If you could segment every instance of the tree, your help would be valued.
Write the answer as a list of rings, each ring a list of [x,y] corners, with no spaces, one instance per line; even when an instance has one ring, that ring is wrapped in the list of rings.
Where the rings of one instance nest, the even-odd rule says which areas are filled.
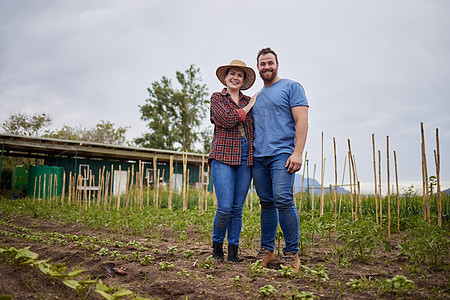
[[[53,131],[48,131],[43,135],[46,137],[71,140],[79,140],[83,141],[107,144],[117,145],[121,145],[128,144],[126,140],[126,135],[127,127],[122,127],[114,128],[115,124],[109,121],[101,120],[95,127],[90,129],[81,127],[77,128],[73,128],[69,126],[65,125],[60,129]]]
[[[142,137],[135,139],[135,143],[140,146],[151,148],[188,151],[193,151],[195,143],[200,141],[200,128],[201,122],[205,116],[209,103],[208,94],[206,85],[201,84],[200,70],[192,65],[184,73],[177,71],[175,76],[182,89],[174,89],[171,80],[166,77],[162,77],[161,81],[156,81],[152,83],[151,87],[147,89],[149,93],[149,97],[144,105],[140,106],[141,116],[141,120],[148,122],[147,126],[151,132],[144,133]]]
[[[1,124],[2,130],[6,133],[15,135],[34,136],[39,136],[40,132],[43,128],[47,127],[52,124],[52,120],[51,116],[44,113],[31,115],[20,113],[15,114],[11,114],[8,119]]]

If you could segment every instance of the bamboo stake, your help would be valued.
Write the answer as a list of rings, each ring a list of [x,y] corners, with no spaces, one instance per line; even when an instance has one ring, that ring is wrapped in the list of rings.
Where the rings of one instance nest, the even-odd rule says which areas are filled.
[[[186,189],[186,185],[187,167],[187,154],[183,153],[183,190],[183,211],[186,211],[187,209],[187,204]]]
[[[324,157],[322,166],[321,181],[321,188],[320,205],[320,216],[324,215],[323,214],[324,202],[324,177],[325,169],[326,157],[325,159]]]
[[[43,189],[43,202],[45,205],[46,201],[46,187],[47,183],[46,179],[46,175],[44,172]]]
[[[436,130],[436,149],[434,152],[435,162],[436,168],[437,188],[437,199],[438,219],[438,226],[442,228],[442,203],[441,198],[440,177],[440,157],[439,136],[439,132],[437,127]]]
[[[390,170],[389,147],[389,136],[387,136],[386,143],[387,164],[387,190],[388,210],[388,237],[390,240],[391,232],[391,208],[390,189]]]
[[[198,203],[200,212],[203,212],[204,206],[204,202],[203,204],[204,199],[203,194],[204,191],[203,186],[203,181],[204,163],[204,152],[202,155],[202,162],[200,167],[199,165],[199,184],[200,182],[199,189],[199,201]],[[248,202],[247,203],[248,205]]]
[[[85,168],[84,171],[84,176],[83,180],[84,190],[84,195],[85,209],[87,209],[88,202],[87,195],[87,172]]]
[[[114,166],[112,163],[111,167],[110,182],[110,192],[108,206],[108,211],[110,211],[111,210],[112,200],[114,193],[114,180],[113,182],[114,176]]]
[[[378,199],[377,190],[377,180],[376,167],[375,148],[375,143],[374,134],[372,134],[373,155],[373,161],[374,179],[375,197],[375,205],[376,217],[376,221],[377,225],[379,223],[378,208],[378,202],[377,197]]]
[[[96,205],[97,209],[99,209],[100,205],[100,201],[102,198],[102,193],[103,185],[102,178],[103,174],[102,173],[102,169],[99,169],[98,178],[97,193],[95,199],[94,197],[94,202]],[[103,165],[103,171],[105,167]]]
[[[251,179],[250,192],[250,211],[254,210],[253,209],[254,192],[254,190],[253,192],[254,188],[253,178]]]
[[[143,211],[143,181],[144,163],[140,161],[139,162],[140,169],[139,172],[139,188],[140,194],[139,193],[140,200],[139,198],[140,211]]]
[[[42,201],[41,200],[41,175],[39,175],[39,180],[38,195],[38,202]]]
[[[348,156],[344,156],[344,162],[343,169],[342,182],[341,186],[340,195],[339,204],[338,217],[340,217],[341,207],[342,203],[342,199],[344,183],[345,176],[346,162],[346,157]]]
[[[336,146],[335,137],[333,137],[334,156],[334,171],[335,177],[334,196],[334,215],[335,221],[337,218],[337,182],[338,178],[337,169],[337,163]]]
[[[173,176],[174,172],[173,165],[174,156],[172,155],[170,156],[169,165],[169,190],[168,201],[168,205],[169,211],[172,211],[172,194]]]
[[[91,203],[90,203],[91,198],[92,186],[92,171],[90,168],[89,173],[89,182],[88,197],[88,205],[90,208]]]
[[[323,156],[323,143],[324,145],[323,138],[323,132],[322,130],[321,141],[321,185],[320,204],[320,213],[319,211],[320,218],[323,214],[323,208],[324,202],[323,204],[324,196],[324,182],[325,160]]]
[[[150,205],[149,200],[150,184],[150,176],[147,174],[146,178],[147,176],[147,207],[151,206]]]
[[[424,133],[423,122],[421,122],[421,134],[422,144],[421,142],[422,150],[422,157],[423,179],[423,200],[424,216],[424,220],[428,220],[429,225],[430,223],[430,209],[429,202],[428,185],[428,181],[427,164],[426,157],[425,144]],[[426,202],[426,207],[425,205]]]
[[[315,176],[316,168],[316,164],[314,164],[313,173],[313,178],[312,195],[312,209],[311,207],[312,215],[312,220],[314,217],[314,208],[315,200],[314,202],[315,194]]]
[[[61,204],[63,208],[64,205],[65,189],[66,179],[66,173],[64,170],[63,175],[62,191],[61,200]]]
[[[159,199],[159,193],[160,183],[159,181],[160,171],[158,168],[157,173],[157,175],[158,179],[156,183],[155,182],[156,192],[156,208],[157,210],[160,206]]]
[[[154,207],[156,210],[157,206],[156,191],[156,185],[158,180],[156,179],[157,173],[157,156],[155,155],[153,159],[153,170],[154,178],[153,183],[154,181],[153,190],[153,201]]]
[[[130,199],[130,195],[132,188],[133,183],[134,165],[132,165],[132,170],[130,173],[130,168],[127,168],[127,174],[126,189],[126,193],[125,206],[128,211],[128,208]]]
[[[57,204],[57,189],[58,179],[57,174],[55,174],[54,179],[54,183],[53,190],[54,188],[53,196],[56,206]]]
[[[381,152],[382,151],[378,150],[378,157],[379,175],[379,181],[378,179],[379,185],[379,196],[380,194],[379,203],[380,207],[379,209],[380,225],[381,230],[382,228],[382,215],[383,217],[382,211],[383,199],[381,191],[381,183],[382,185],[381,178]]]
[[[395,172],[396,182],[396,186],[397,204],[397,227],[399,233],[400,231],[400,199],[399,190],[398,179],[397,160],[396,155],[396,151],[393,151],[394,155]]]
[[[348,160],[349,168],[349,178],[350,196],[350,205],[351,209],[352,221],[355,221],[354,214],[355,214],[354,209],[353,189],[354,188],[352,174],[352,167],[351,163],[352,161],[351,154],[352,153],[348,152],[349,162]]]
[[[119,174],[118,191],[116,207],[117,211],[119,211],[121,199],[120,200],[121,196],[121,190],[120,192],[121,185],[122,173],[121,169],[121,165],[119,165]]]
[[[110,180],[111,175],[109,171],[106,171],[105,176],[105,187],[104,191],[103,208],[105,212],[107,210],[108,202],[108,196]]]
[[[204,195],[204,210],[206,213],[208,206],[207,196],[209,184],[209,177],[210,167],[208,163],[207,166],[207,174],[205,190]]]
[[[305,172],[306,168],[305,167],[303,163],[303,165],[302,180],[300,194],[300,201],[298,209],[299,220],[301,216],[302,206],[303,190],[304,182]],[[305,151],[305,156],[304,160],[306,163],[307,157],[307,151]]]
[[[360,183],[358,175],[356,160],[355,156],[353,155],[354,170],[355,178],[355,191],[357,191],[358,195],[355,194],[355,200],[357,196],[359,211],[361,219],[362,217],[362,203],[360,191]]]
[[[72,205],[71,204],[72,188],[72,171],[69,172],[69,177],[68,194],[68,206]]]
[[[51,205],[52,201],[52,190],[53,192],[52,184],[53,174],[51,173],[49,177],[48,188],[48,204]]]
[[[35,202],[36,194],[37,179],[37,177],[35,177],[35,180],[33,194],[33,202]]]

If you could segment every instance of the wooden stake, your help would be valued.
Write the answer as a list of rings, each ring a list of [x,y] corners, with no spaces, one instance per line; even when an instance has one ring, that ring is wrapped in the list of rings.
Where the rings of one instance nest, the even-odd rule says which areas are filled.
[[[300,194],[300,201],[298,209],[299,218],[299,220],[301,216],[302,206],[303,190],[304,182],[305,172],[306,168],[304,163],[303,162],[302,168],[303,166],[302,179]],[[307,159],[307,151],[305,151],[305,156],[304,161],[305,163]]]
[[[41,198],[41,175],[39,175],[39,180],[38,195],[38,202],[40,202]]]
[[[378,202],[377,197],[378,199],[377,186],[377,181],[376,166],[375,147],[375,143],[374,134],[372,134],[373,155],[373,161],[374,179],[375,198],[375,205],[376,217],[376,221],[377,225],[379,223],[378,208]]]
[[[64,170],[63,175],[62,191],[61,200],[61,204],[63,208],[64,205],[65,189],[66,179],[66,173]]]
[[[349,178],[350,196],[350,205],[351,209],[352,221],[355,221],[354,216],[354,211],[353,202],[354,204],[353,197],[353,192],[352,175],[352,169],[351,162],[352,160],[350,151],[348,152],[349,162],[348,160],[349,168]]]
[[[422,150],[422,166],[423,172],[422,170],[423,178],[423,202],[424,216],[424,220],[428,220],[429,225],[430,223],[430,214],[428,187],[428,181],[427,164],[426,157],[425,144],[424,133],[423,122],[421,122],[421,134],[422,144],[421,142]]]
[[[186,196],[187,188],[187,154],[183,153],[183,187],[182,185],[183,193],[183,211],[186,211],[188,207],[187,194]]]
[[[321,141],[321,185],[320,204],[320,213],[319,211],[320,217],[323,215],[324,195],[324,182],[325,160],[323,156],[323,143],[324,145],[323,138],[323,132],[322,130]]]
[[[337,218],[337,182],[338,178],[337,169],[337,163],[336,146],[335,137],[333,137],[334,156],[334,172],[335,176],[334,195],[334,215],[335,221]]]
[[[379,196],[379,201],[380,209],[379,207],[380,224],[380,228],[382,228],[382,215],[383,217],[382,211],[383,199],[381,191],[381,156],[381,152],[382,151],[378,150],[378,156],[379,174],[379,181],[378,179],[379,185],[379,192],[380,198]]]
[[[398,179],[397,160],[396,155],[396,151],[393,151],[394,155],[395,172],[396,182],[396,186],[397,204],[397,227],[399,233],[400,231],[400,199],[399,190]]]
[[[71,204],[72,188],[72,171],[70,171],[69,174],[69,181],[68,196],[68,206],[72,205]]]
[[[156,210],[157,206],[156,191],[156,185],[158,180],[156,179],[157,173],[157,156],[155,155],[153,159],[153,171],[154,175],[153,196],[153,201],[154,207]]]
[[[207,198],[209,183],[209,179],[210,167],[208,163],[207,166],[207,174],[205,190],[204,195],[204,210],[206,213],[208,206],[208,198]]]
[[[35,177],[35,180],[33,194],[33,202],[35,202],[36,194],[37,181],[37,177]]]
[[[389,148],[389,136],[387,136],[386,143],[387,164],[387,190],[388,210],[388,237],[390,240],[391,230],[391,208],[390,189],[390,171]]]
[[[121,190],[120,192],[121,184],[122,176],[121,165],[119,165],[119,177],[118,188],[118,192],[116,204],[116,210],[119,211],[121,202],[120,200],[121,196]]]
[[[346,162],[346,157],[348,156],[344,156],[344,162],[343,169],[342,182],[341,186],[340,195],[339,204],[338,217],[340,217],[341,207],[342,203],[342,199],[344,183],[345,176]]]
[[[170,156],[169,165],[169,188],[168,203],[168,207],[169,211],[172,211],[172,193],[173,177],[174,171],[173,166],[174,156],[172,155]]]
[[[314,218],[314,208],[315,200],[314,202],[315,194],[315,176],[316,168],[316,164],[314,164],[313,173],[313,178],[312,195],[312,199],[311,197],[312,201],[311,206],[312,218]]]
[[[437,127],[436,130],[436,149],[434,152],[435,162],[436,168],[437,188],[437,199],[438,219],[438,226],[442,228],[442,205],[441,198],[440,177],[440,157],[439,136],[439,132]]]

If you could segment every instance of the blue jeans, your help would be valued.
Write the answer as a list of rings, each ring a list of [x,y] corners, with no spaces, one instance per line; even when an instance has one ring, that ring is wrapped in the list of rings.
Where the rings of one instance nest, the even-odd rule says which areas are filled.
[[[290,252],[297,253],[299,250],[299,217],[293,199],[293,187],[295,175],[288,172],[285,166],[286,162],[291,154],[283,154],[267,157],[254,157],[254,163],[252,172],[255,187],[260,200],[261,210],[261,247],[271,251],[275,250],[275,239],[279,222],[285,241],[285,247],[282,252]]]
[[[229,244],[238,245],[242,226],[242,211],[249,188],[251,180],[251,168],[247,166],[248,150],[247,140],[242,138],[241,143],[242,147],[241,164],[237,166],[228,165],[213,159],[211,165],[211,175],[217,198],[217,209],[214,219],[212,241],[222,243],[228,230],[227,240]]]

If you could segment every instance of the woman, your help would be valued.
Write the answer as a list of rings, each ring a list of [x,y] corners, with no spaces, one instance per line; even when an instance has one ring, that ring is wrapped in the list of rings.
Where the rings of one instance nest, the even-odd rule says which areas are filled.
[[[242,211],[251,180],[251,167],[253,163],[253,123],[252,116],[250,111],[256,102],[256,94],[251,98],[242,94],[241,90],[245,90],[251,87],[255,80],[255,72],[242,61],[234,60],[228,65],[220,66],[216,71],[217,78],[226,87],[220,92],[215,92],[211,97],[210,120],[214,125],[214,135],[208,160],[211,166],[211,175],[217,198],[218,203],[213,225],[213,257],[220,260],[224,260],[223,243],[226,233],[228,242],[228,261],[239,262],[238,253],[239,241],[242,224]]]

